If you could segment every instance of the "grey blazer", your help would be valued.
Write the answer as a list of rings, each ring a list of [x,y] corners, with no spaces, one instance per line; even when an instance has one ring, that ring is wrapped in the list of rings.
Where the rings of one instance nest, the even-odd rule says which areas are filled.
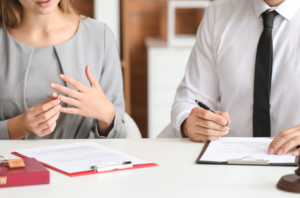
[[[88,18],[81,21],[77,32],[73,38],[67,42],[54,46],[63,73],[77,80],[90,88],[90,84],[84,72],[86,65],[90,65],[92,72],[99,82],[107,98],[114,104],[116,111],[114,126],[107,138],[126,138],[126,132],[123,119],[125,110],[123,90],[123,84],[119,53],[117,47],[114,37],[110,29],[104,24],[92,19]],[[31,58],[35,48],[30,46],[25,45],[18,43],[0,24],[0,139],[9,139],[7,124],[9,120],[27,111],[28,109],[25,98],[29,93],[25,93],[26,84],[28,73],[31,63]],[[92,119],[79,116],[66,114],[61,129],[59,125],[52,134],[41,138],[33,134],[29,135],[26,139],[61,139],[88,138],[91,130],[95,133],[95,138],[102,138],[98,132],[96,121]],[[67,83],[68,88],[75,89]]]

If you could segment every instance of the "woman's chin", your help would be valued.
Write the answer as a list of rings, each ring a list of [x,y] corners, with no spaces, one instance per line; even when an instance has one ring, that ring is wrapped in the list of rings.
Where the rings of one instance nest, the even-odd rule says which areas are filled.
[[[40,10],[35,12],[38,14],[43,15],[47,15],[53,13],[54,10]]]
[[[32,11],[38,14],[43,15],[47,15],[53,13],[56,9],[56,7],[51,7],[53,6],[45,8],[41,7],[38,7],[33,10]]]
[[[47,15],[53,13],[58,7],[58,5],[59,1],[57,0],[48,0],[49,3],[47,5],[47,1],[46,3],[38,4],[37,2],[34,6],[32,11],[41,15]]]

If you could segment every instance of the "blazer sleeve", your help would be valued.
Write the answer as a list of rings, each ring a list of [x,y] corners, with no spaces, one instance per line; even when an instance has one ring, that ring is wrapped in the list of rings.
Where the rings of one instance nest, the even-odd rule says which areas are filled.
[[[100,84],[107,98],[112,102],[114,106],[116,111],[114,120],[114,124],[113,128],[109,133],[107,137],[103,137],[99,135],[98,127],[97,126],[97,121],[94,128],[95,138],[126,138],[126,131],[124,123],[125,104],[124,99],[122,69],[121,71],[120,57],[117,45],[113,34],[111,30],[105,25],[105,43],[104,50],[105,52],[104,57],[103,68],[100,80]]]
[[[7,123],[8,125],[8,120],[3,120],[5,121],[0,121],[0,140],[8,140],[9,138],[8,130]]]

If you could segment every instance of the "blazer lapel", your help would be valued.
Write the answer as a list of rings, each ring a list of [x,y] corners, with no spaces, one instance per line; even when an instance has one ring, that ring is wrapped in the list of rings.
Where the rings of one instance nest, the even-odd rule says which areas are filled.
[[[81,32],[81,23],[78,28],[77,32],[74,37],[70,40],[64,43],[54,46],[64,74],[78,81],[86,86],[90,87],[90,84],[87,78],[85,71],[86,66],[88,65],[84,51],[84,47],[81,41],[85,40],[84,39]],[[74,87],[67,83],[67,87],[76,90]]]

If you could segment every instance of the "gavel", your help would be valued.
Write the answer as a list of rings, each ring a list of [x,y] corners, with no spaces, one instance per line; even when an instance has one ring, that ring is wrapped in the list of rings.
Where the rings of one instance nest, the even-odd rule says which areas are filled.
[[[277,188],[281,190],[289,192],[300,193],[300,158],[298,157],[296,158],[297,162],[298,168],[299,169],[295,170],[295,174],[292,174],[286,175],[282,177],[281,178],[277,184]]]

